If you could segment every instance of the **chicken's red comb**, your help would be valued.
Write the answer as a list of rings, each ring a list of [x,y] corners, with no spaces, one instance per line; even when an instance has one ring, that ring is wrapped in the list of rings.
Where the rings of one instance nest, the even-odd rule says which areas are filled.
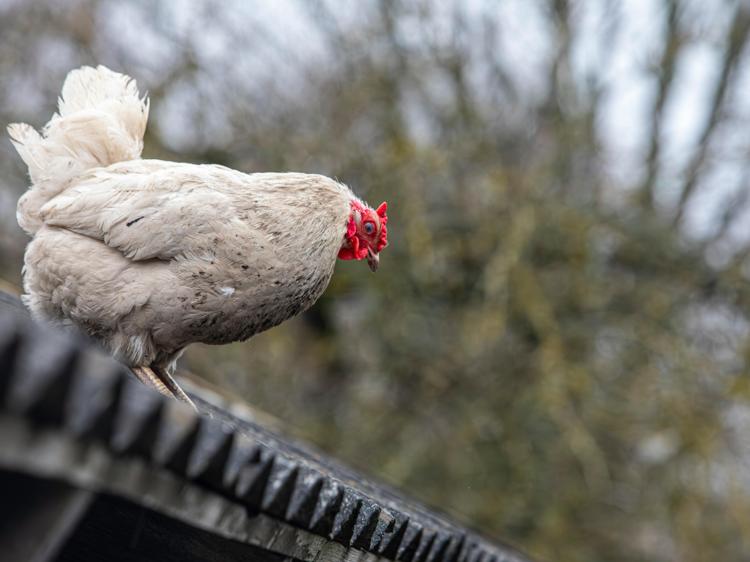
[[[387,209],[387,201],[386,203],[385,201],[380,204],[376,210],[376,212],[383,222],[387,222],[387,217],[386,213]]]
[[[376,210],[376,212],[380,220],[381,228],[380,234],[377,247],[377,251],[379,252],[388,245],[387,238],[387,229],[386,225],[388,221],[388,218],[386,213],[387,209],[387,202],[382,202]]]

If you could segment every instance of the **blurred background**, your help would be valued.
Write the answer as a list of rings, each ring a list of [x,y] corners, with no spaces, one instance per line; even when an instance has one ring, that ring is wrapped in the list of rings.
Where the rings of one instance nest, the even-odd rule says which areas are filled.
[[[339,263],[331,286],[311,312],[240,345],[191,347],[182,365],[284,420],[291,432],[470,524],[521,547],[542,560],[613,561],[750,560],[750,49],[750,7],[737,0],[438,0],[296,1],[0,0],[0,122],[25,121],[39,128],[50,118],[66,72],[80,65],[101,63],[134,76],[153,101],[144,157],[224,164],[245,171],[305,171],[338,177],[371,202],[389,201],[389,245],[376,276],[360,263]],[[19,287],[25,237],[15,223],[15,203],[26,186],[25,171],[6,136],[0,143],[0,277],[5,285]]]

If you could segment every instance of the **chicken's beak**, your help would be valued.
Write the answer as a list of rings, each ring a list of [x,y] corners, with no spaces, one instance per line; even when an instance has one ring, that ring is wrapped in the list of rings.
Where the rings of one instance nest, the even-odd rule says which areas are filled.
[[[370,248],[368,248],[367,258],[368,264],[372,272],[376,272],[378,268],[379,264],[379,257],[378,253],[376,253]]]

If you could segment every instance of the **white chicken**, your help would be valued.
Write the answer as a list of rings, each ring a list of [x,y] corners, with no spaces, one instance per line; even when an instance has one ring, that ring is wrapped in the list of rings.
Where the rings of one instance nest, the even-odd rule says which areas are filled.
[[[31,186],[18,202],[17,217],[20,225],[33,239],[25,250],[24,299],[34,315],[56,324],[77,326],[130,366],[138,378],[162,392],[190,402],[170,375],[181,352],[192,342],[219,344],[244,340],[307,309],[321,296],[330,281],[336,259],[366,259],[375,272],[381,251],[387,244],[386,203],[374,209],[355,196],[346,186],[324,176],[298,173],[242,173],[225,167],[140,159],[149,106],[131,78],[102,67],[71,70],[64,84],[58,110],[40,134],[27,124],[13,124],[7,128],[12,141],[29,170]]]

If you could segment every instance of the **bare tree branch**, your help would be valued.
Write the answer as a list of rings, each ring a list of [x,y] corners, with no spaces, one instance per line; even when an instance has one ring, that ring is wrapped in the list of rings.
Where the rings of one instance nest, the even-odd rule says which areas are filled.
[[[708,240],[706,246],[715,243],[723,239],[734,224],[742,212],[746,210],[748,203],[750,203],[750,165],[745,167],[739,184],[739,188],[737,193],[729,198],[718,221],[718,225],[715,232]]]
[[[648,154],[646,160],[647,173],[640,190],[640,203],[646,208],[653,208],[654,202],[654,185],[657,175],[664,120],[663,112],[665,104],[671,90],[676,66],[676,62],[684,44],[684,40],[679,27],[679,13],[677,0],[666,0],[667,16],[666,33],[661,60],[656,70],[658,77],[658,84],[656,98],[651,117],[652,129]]]
[[[673,222],[673,226],[678,226],[682,221],[687,207],[701,179],[713,134],[722,119],[722,114],[730,84],[734,76],[734,71],[741,57],[742,50],[747,42],[750,31],[750,11],[740,7],[736,11],[731,30],[729,35],[717,85],[711,101],[709,115],[703,130],[699,138],[695,153],[688,166],[685,176],[685,183],[681,191]]]

